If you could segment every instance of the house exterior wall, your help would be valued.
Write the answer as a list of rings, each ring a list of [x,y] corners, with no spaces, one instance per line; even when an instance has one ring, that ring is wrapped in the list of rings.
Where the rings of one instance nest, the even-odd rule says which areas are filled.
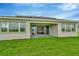
[[[54,21],[56,22],[50,21],[44,21],[40,20],[42,21],[38,20],[40,21],[30,21],[28,22],[35,24],[33,23],[38,24],[42,24],[40,23],[45,24],[57,24],[59,22]]]
[[[58,23],[58,37],[74,37],[78,36],[78,28],[77,30],[78,25],[74,23],[71,24],[75,24],[75,31],[73,32],[62,32],[61,29],[62,23]]]
[[[26,31],[24,32],[1,32],[0,35],[0,40],[5,40],[18,39],[25,39],[25,38],[29,39],[31,37],[30,28],[30,22],[26,21],[25,20],[26,24]],[[24,21],[19,21],[22,22]],[[17,20],[16,22],[18,22]],[[7,19],[7,21],[8,21],[8,20]]]
[[[5,33],[1,34],[0,32],[0,40],[6,40],[19,39],[25,39],[26,37],[26,33],[13,33],[15,34],[11,33]]]
[[[58,24],[52,24],[54,25],[50,25],[49,28],[49,35],[54,36],[56,36],[57,38],[58,34]]]
[[[26,38],[29,38],[27,39],[31,38],[31,23],[28,21],[26,21]]]
[[[51,36],[62,37],[74,37],[78,36],[78,24],[74,23],[67,23],[70,24],[75,24],[76,28],[75,26],[75,31],[71,32],[62,32],[61,27],[62,29],[61,25],[62,27],[62,23],[58,23],[57,25],[50,25],[49,28],[49,33]],[[65,24],[66,24],[66,23],[65,22]]]
[[[23,39],[27,38],[28,39],[31,38],[31,23],[41,24],[42,23],[43,25],[49,25],[49,24],[57,24],[57,22],[49,22],[49,21],[21,21],[21,20],[17,21],[16,20],[0,20],[2,22],[2,21],[9,22],[11,21],[11,22],[26,22],[26,32],[21,32],[20,34],[19,32],[6,32],[4,33],[2,32],[0,33],[0,40]],[[50,31],[50,34],[52,32],[52,29],[53,29],[53,33],[51,34],[53,36],[53,35],[57,35],[57,32],[55,33],[53,28],[54,26],[53,27],[50,27],[51,31]],[[55,27],[56,29],[57,27]],[[52,29],[51,28],[52,28]],[[54,34],[53,34],[54,33]]]
[[[16,31],[15,33],[0,33],[0,40],[11,40],[11,39],[24,39],[24,38],[27,38],[28,39],[31,38],[31,23],[41,24],[41,23],[46,25],[46,24],[49,24],[49,35],[51,35],[51,36],[56,36],[56,37],[68,37],[68,36],[78,36],[78,29],[77,28],[78,28],[78,24],[76,24],[76,29],[75,32],[63,32],[61,31],[61,25],[62,25],[62,23],[58,23],[58,22],[49,22],[49,21],[23,21],[26,22],[26,32],[23,32],[23,33],[17,33]],[[7,21],[14,21],[14,20],[7,20]],[[23,22],[20,20],[20,22]],[[5,19],[4,21],[6,21]],[[0,20],[3,21],[3,20]],[[15,21],[16,21],[16,20]],[[17,21],[18,22],[18,21]],[[74,23],[73,24],[74,24]]]

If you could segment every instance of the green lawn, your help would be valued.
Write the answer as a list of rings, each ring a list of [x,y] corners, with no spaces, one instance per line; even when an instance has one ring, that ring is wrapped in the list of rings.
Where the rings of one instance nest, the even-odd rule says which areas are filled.
[[[34,38],[30,40],[23,39],[19,40],[10,40],[0,41],[0,56],[79,56],[79,37],[71,37],[67,38],[69,37],[65,38],[60,38],[52,37],[49,37],[45,38]]]

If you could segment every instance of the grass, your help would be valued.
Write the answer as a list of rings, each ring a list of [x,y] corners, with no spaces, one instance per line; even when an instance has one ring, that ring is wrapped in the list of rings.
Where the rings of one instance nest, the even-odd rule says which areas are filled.
[[[61,38],[53,37],[48,37],[46,38],[33,38],[29,40],[24,39],[18,40],[10,40],[0,41],[0,56],[79,56],[79,37],[65,37]]]

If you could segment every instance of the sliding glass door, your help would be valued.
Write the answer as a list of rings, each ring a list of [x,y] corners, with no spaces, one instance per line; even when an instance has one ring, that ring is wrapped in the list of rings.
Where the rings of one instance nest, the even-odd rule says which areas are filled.
[[[31,27],[32,31],[32,35],[34,35],[41,34],[39,35],[44,34],[49,34],[49,26],[33,26]]]
[[[38,26],[37,29],[37,34],[49,34],[49,26]]]
[[[32,26],[31,29],[32,35],[36,35],[37,33],[37,27],[36,26]]]

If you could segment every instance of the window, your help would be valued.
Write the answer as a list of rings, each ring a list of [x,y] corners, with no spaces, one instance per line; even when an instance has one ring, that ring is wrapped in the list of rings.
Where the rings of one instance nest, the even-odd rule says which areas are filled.
[[[65,24],[63,24],[62,26],[62,30],[64,33],[65,29]]]
[[[26,23],[22,22],[0,22],[0,32],[25,32],[25,27],[26,29],[25,25],[26,27]]]
[[[49,34],[49,26],[37,26],[37,34]]]
[[[37,29],[37,34],[44,34],[44,27],[42,26],[38,26]]]
[[[20,23],[20,32],[25,32],[25,30],[26,26],[25,28],[26,23]]]
[[[65,32],[70,32],[75,31],[75,24],[62,24],[62,31]]]
[[[7,32],[8,24],[7,22],[0,22],[0,31],[3,32]]]
[[[9,22],[9,32],[18,32],[19,31],[18,28],[19,27],[17,22]]]
[[[71,24],[66,24],[66,30],[65,28],[66,32],[70,32],[71,30]]]
[[[72,25],[72,31],[75,31],[75,25],[76,24]]]
[[[37,27],[34,25],[33,24],[31,28],[32,32],[32,35],[35,35],[37,32]]]

